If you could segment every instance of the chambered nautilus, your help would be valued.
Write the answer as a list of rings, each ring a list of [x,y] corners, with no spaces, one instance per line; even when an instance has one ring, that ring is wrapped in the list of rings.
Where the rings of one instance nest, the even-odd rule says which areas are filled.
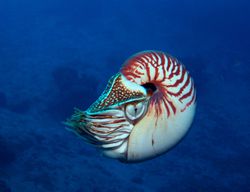
[[[146,160],[162,154],[170,149],[178,143],[188,131],[190,127],[194,117],[196,105],[196,94],[193,81],[185,67],[175,58],[160,51],[146,51],[135,54],[125,62],[120,71],[110,79],[106,88],[100,97],[85,111],[77,109],[70,119],[68,119],[66,123],[69,128],[89,143],[99,148],[106,156],[120,160],[124,162],[136,162]]]

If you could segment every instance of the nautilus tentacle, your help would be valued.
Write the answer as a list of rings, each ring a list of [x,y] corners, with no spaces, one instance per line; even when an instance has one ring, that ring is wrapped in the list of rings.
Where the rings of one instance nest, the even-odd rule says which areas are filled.
[[[100,148],[105,155],[128,162],[142,161],[162,154],[170,149],[182,139],[190,127],[195,113],[195,105],[196,95],[193,81],[186,69],[178,60],[171,56],[158,51],[145,51],[137,54],[128,59],[124,64],[120,72],[113,76],[110,80],[105,90],[96,102],[95,102],[84,112],[77,110],[73,116],[68,120],[67,125],[75,132],[82,137],[88,142]]]

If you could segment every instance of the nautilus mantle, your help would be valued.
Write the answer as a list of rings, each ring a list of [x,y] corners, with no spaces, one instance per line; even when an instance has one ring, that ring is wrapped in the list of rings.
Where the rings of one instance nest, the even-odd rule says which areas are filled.
[[[126,162],[136,162],[146,160],[160,155],[168,151],[182,139],[189,129],[194,117],[196,105],[196,93],[193,81],[185,67],[176,58],[159,51],[146,51],[135,54],[126,61],[119,72],[111,77],[106,88],[99,98],[84,112],[77,108],[72,116],[66,123],[69,128],[87,142],[94,145],[102,151],[104,155]]]

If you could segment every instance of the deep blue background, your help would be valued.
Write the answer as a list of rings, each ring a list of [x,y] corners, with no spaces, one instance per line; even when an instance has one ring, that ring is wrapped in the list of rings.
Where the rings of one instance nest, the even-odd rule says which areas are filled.
[[[250,123],[249,116],[250,76],[250,37],[250,3],[246,0],[229,1],[225,0],[202,1],[198,0],[129,0],[125,1],[111,0],[90,1],[72,0],[45,0],[41,1],[27,0],[0,1],[0,192],[27,192],[54,191],[62,192],[99,191],[146,191],[181,191],[185,192],[208,191],[250,191]],[[125,59],[136,52],[149,49],[162,50],[171,54],[183,62],[195,80],[198,97],[197,114],[191,130],[187,136],[175,149],[160,157],[140,164],[125,164],[103,157],[93,148],[65,129],[61,122],[71,115],[75,106],[85,110],[96,99],[104,88],[109,77],[117,72]]]

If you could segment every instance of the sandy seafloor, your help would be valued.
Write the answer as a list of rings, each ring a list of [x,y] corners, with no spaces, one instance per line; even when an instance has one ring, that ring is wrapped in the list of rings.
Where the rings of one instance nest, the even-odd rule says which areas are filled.
[[[249,118],[250,68],[250,37],[249,15],[250,7],[248,1],[188,1],[184,0],[128,1],[82,1],[78,0],[66,1],[30,1],[9,0],[0,2],[0,176],[0,192],[75,192],[94,191],[115,192],[124,191],[139,192],[143,191],[170,192],[202,192],[206,191],[217,192],[225,191],[246,192],[250,191],[250,122]],[[85,109],[99,96],[111,75],[115,74],[126,59],[136,52],[149,49],[162,50],[173,55],[183,62],[193,77],[197,88],[197,112],[191,130],[180,144],[163,156],[139,164],[125,164],[101,156],[99,152],[65,129],[62,122],[72,114],[74,107]]]

